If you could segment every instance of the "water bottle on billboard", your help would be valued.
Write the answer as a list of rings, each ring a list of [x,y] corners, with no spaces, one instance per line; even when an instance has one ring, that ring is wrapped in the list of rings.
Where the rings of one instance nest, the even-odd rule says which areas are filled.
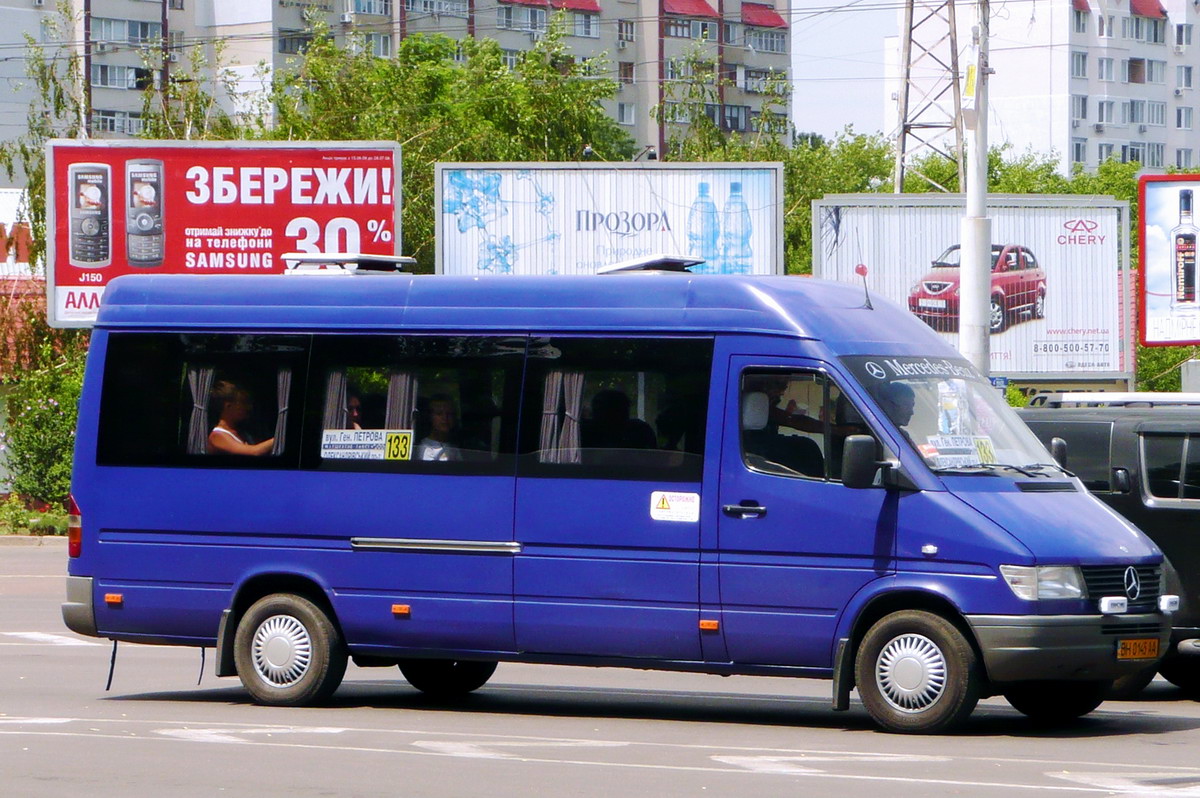
[[[730,194],[724,205],[722,223],[722,237],[723,273],[732,274],[749,274],[752,254],[750,243],[752,227],[749,211],[742,194],[742,183],[733,181],[730,185]]]
[[[703,258],[706,262],[693,268],[693,273],[715,273],[718,269],[719,247],[718,249],[719,225],[717,208],[709,193],[709,182],[699,182],[698,194],[689,211],[687,231],[688,243],[688,252],[690,256]]]

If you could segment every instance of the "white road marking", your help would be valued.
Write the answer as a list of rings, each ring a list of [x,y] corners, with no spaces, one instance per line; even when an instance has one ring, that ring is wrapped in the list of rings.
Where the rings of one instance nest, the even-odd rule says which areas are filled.
[[[1045,773],[1051,777],[1088,785],[1114,792],[1142,795],[1169,796],[1200,796],[1200,777],[1189,777],[1169,776],[1159,770],[1139,773],[1080,773],[1064,771]],[[1176,782],[1178,787],[1171,783]]]
[[[295,750],[370,753],[392,756],[409,756],[500,759],[524,764],[566,766],[587,766],[606,769],[691,772],[758,777],[786,776],[815,779],[961,788],[967,790],[988,788],[1055,793],[1113,794],[1114,786],[1106,785],[1005,782],[931,777],[929,773],[916,777],[856,772],[843,773],[801,769],[797,762],[904,763],[921,760],[946,761],[1029,762],[1029,760],[982,757],[927,757],[863,752],[782,750],[790,756],[758,757],[757,762],[771,760],[787,766],[787,770],[745,767],[751,757],[734,757],[731,765],[728,754],[711,755],[706,761],[711,764],[669,764],[648,762],[516,756],[494,756],[495,750],[513,746],[513,738],[507,735],[384,729],[277,726],[254,724],[228,724],[215,728],[211,723],[179,724],[179,728],[164,727],[162,721],[119,719],[63,719],[67,722],[88,725],[87,730],[44,730],[27,727],[47,724],[47,718],[7,718],[9,726],[28,724],[25,728],[0,729],[0,739],[14,735],[26,740],[32,737],[52,737],[188,743],[197,742],[229,742]],[[557,748],[618,747],[630,751],[649,748],[723,752],[771,750],[747,747],[604,740],[566,740],[536,737],[519,737],[516,746],[526,748]],[[400,742],[393,746],[354,746],[349,739],[337,745],[274,741],[274,734],[344,734],[350,732],[382,737],[390,733],[427,738]],[[1200,779],[1200,767],[1165,766],[1156,771],[1153,786],[1133,781],[1145,771],[1144,763],[1129,777],[1127,793],[1164,792],[1161,785],[1184,778],[1190,786]],[[133,726],[153,725],[148,734],[107,732],[94,728],[103,724]],[[429,746],[429,737],[448,736],[443,745]],[[1030,773],[1030,778],[1060,777],[1061,773]],[[1131,765],[1092,763],[1107,768],[1136,767]],[[1054,767],[1073,766],[1081,763],[1053,762]],[[1194,793],[1175,790],[1170,795],[1190,796]]]
[[[951,757],[876,753],[862,753],[849,752],[842,754],[804,754],[797,756],[712,756],[712,760],[744,768],[753,772],[779,774],[812,774],[826,772],[808,765],[819,763],[864,763],[877,762],[888,763],[947,762],[951,761]]]
[[[487,743],[485,747],[479,743],[447,741],[415,741],[410,744],[420,748],[451,756],[471,758],[494,759],[524,759],[515,754],[504,751],[490,750],[498,747],[511,748],[621,747],[634,744],[611,741],[555,741],[548,740],[539,742],[503,742]]]
[[[227,729],[203,728],[154,729],[154,733],[169,737],[193,742],[220,743],[250,743],[256,742],[236,735],[263,735],[268,736],[292,734],[340,734],[348,730],[343,728],[329,727],[261,727],[231,730]]]
[[[62,646],[100,646],[104,644],[67,636],[37,632],[5,632],[5,636],[31,641],[36,644]],[[19,643],[10,645],[24,645]]]
[[[24,717],[14,718],[0,717],[0,724],[13,725],[22,725],[26,724],[41,725],[59,725],[73,722],[76,719],[68,718],[34,718]]]

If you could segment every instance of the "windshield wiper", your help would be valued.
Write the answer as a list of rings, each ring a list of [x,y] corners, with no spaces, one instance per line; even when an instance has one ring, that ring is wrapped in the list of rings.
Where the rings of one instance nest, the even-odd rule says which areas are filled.
[[[1039,475],[1020,467],[1011,464],[991,463],[979,463],[967,465],[942,467],[933,469],[934,473],[984,474],[1000,470],[1014,471],[1029,477],[1034,477]]]
[[[1056,463],[1032,463],[1022,467],[1030,471],[1039,472],[1047,468],[1054,469],[1071,478],[1076,478],[1076,474]]]

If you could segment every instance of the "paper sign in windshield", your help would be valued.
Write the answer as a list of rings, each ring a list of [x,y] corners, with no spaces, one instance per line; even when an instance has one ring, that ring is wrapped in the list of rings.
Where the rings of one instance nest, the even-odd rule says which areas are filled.
[[[979,465],[983,463],[996,463],[996,456],[994,447],[990,436],[949,435],[928,437],[928,444],[920,447],[922,454],[928,459],[932,459],[932,464],[938,468],[950,468]]]
[[[411,459],[413,434],[413,430],[365,430],[325,429],[322,436],[321,455],[322,459],[345,460],[379,460],[406,461]]]

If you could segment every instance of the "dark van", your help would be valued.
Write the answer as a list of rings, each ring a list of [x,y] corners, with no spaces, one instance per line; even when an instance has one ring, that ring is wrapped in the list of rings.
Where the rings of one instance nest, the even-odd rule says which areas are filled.
[[[1164,569],[1165,591],[1180,596],[1180,608],[1174,615],[1171,646],[1157,669],[1165,679],[1194,695],[1200,695],[1200,542],[1195,535],[1200,518],[1200,395],[1114,394],[1064,394],[1018,412],[1047,447],[1055,436],[1067,441],[1067,465],[1091,492],[1150,536],[1162,549],[1170,564]],[[1138,689],[1152,678],[1154,670],[1145,671]]]

